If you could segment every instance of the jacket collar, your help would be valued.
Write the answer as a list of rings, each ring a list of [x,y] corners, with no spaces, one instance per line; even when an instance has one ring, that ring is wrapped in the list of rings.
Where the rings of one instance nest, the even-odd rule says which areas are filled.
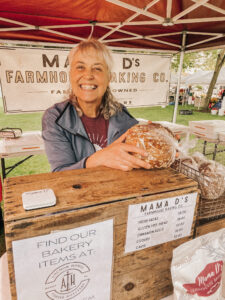
[[[111,144],[116,139],[124,133],[131,127],[138,123],[138,121],[132,116],[129,113],[125,107],[124,106],[121,112],[119,112],[111,117],[109,122],[108,137],[108,144]]]
[[[64,109],[59,116],[56,121],[56,125],[57,124],[64,129],[75,135],[78,134],[88,138],[82,122],[79,116],[78,115],[76,110],[72,104],[68,102]]]

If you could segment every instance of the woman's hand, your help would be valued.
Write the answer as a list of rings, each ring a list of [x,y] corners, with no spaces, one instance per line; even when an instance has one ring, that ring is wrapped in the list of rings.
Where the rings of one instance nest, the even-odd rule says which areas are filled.
[[[124,143],[125,138],[127,133],[125,133],[114,142],[105,148],[96,152],[87,159],[86,164],[86,168],[88,168],[100,166],[104,166],[125,171],[133,170],[131,169],[136,168],[142,168],[149,169],[150,165],[144,161],[133,156],[131,153],[135,153],[139,154],[143,156],[147,156],[148,155],[146,151],[142,149],[135,146]]]

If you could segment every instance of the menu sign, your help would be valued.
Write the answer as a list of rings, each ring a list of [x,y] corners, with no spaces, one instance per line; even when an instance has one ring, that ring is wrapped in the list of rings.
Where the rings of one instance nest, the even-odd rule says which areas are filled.
[[[16,280],[17,300],[45,300],[54,299],[67,300],[71,299],[84,300],[109,300],[111,293],[111,275],[113,248],[113,219],[73,229],[60,231],[46,235],[15,241],[13,241],[13,254]]]
[[[140,250],[190,235],[196,203],[197,193],[191,193],[189,194],[181,195],[174,197],[133,205],[129,205],[128,215],[127,230],[125,249],[125,253]]]

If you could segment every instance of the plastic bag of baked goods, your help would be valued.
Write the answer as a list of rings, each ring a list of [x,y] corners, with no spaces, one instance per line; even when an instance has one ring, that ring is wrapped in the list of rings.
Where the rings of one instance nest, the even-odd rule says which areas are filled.
[[[194,159],[198,166],[198,170],[200,175],[198,181],[200,186],[202,197],[206,199],[216,199],[223,195],[225,191],[225,167],[221,164],[212,160],[208,160],[204,155],[198,152],[197,152],[192,155],[193,160]]]
[[[174,293],[173,300],[222,300],[222,272],[225,259],[225,228],[221,229],[221,230],[204,235],[185,243],[174,249],[171,267],[172,283],[173,281]]]
[[[166,168],[170,166],[174,162],[176,155],[176,150],[178,147],[178,143],[173,133],[169,129],[165,127],[160,124],[152,122],[147,124],[138,124],[134,126],[129,129],[126,138],[125,143],[133,145],[140,147],[144,149],[148,152],[148,156],[144,157],[139,154],[135,154],[133,155],[145,161],[150,164],[151,168]]]

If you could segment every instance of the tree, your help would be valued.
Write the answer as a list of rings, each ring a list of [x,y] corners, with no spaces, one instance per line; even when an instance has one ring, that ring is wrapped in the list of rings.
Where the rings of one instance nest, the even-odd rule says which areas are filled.
[[[225,47],[223,50],[222,48],[218,54],[216,63],[215,68],[212,79],[211,80],[207,93],[205,103],[204,109],[208,109],[209,104],[213,91],[215,85],[220,71],[224,63],[225,59]]]
[[[182,68],[183,72],[184,73],[195,70],[213,70],[215,67],[216,62],[219,51],[220,50],[208,50],[210,51],[205,51],[186,53],[184,55],[184,59]],[[177,72],[179,65],[180,58],[180,54],[176,54],[172,59],[171,64],[171,68],[176,72]]]
[[[192,52],[194,53],[185,53],[184,56],[182,69],[184,74],[187,71],[196,67],[196,61],[198,60],[199,56],[197,52]],[[180,53],[175,55],[172,58],[171,64],[172,70],[174,70],[176,72],[178,71],[180,59]]]

